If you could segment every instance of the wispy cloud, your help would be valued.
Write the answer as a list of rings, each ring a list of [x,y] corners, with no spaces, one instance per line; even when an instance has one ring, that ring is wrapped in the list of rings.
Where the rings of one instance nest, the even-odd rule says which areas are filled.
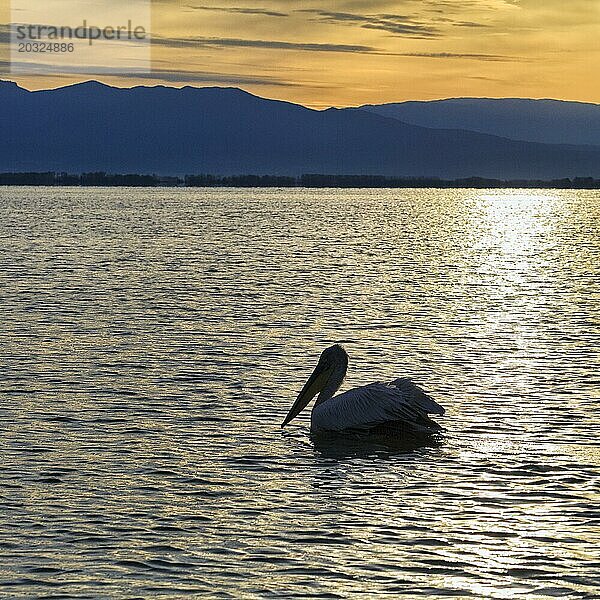
[[[285,17],[289,16],[289,13],[280,12],[261,8],[230,7],[214,7],[208,6],[186,5],[186,7],[194,10],[205,11],[221,12],[237,14],[256,15],[275,17]]]
[[[523,59],[518,57],[494,54],[471,53],[433,52],[388,52],[376,47],[363,45],[299,42],[272,40],[233,38],[203,37],[164,37],[155,35],[152,39],[152,44],[173,48],[253,48],[271,50],[287,50],[311,52],[346,53],[353,53],[384,56],[393,56],[411,58],[456,59],[462,59],[488,61],[518,61]],[[10,40],[10,26],[0,24],[0,44],[7,44]],[[172,71],[180,74],[174,77],[178,80],[194,79],[194,72]],[[241,80],[244,78],[237,78],[234,83],[258,83],[254,78],[249,78],[248,82]],[[209,73],[205,76],[212,77],[211,81],[215,81],[216,73]],[[273,85],[288,85],[287,82],[277,81]],[[199,73],[199,81],[204,81],[205,74]],[[224,76],[224,81],[229,81],[228,76]],[[171,71],[163,70],[163,75]]]
[[[304,9],[296,11],[315,15],[314,20],[325,23],[333,24],[352,25],[367,29],[383,30],[396,36],[419,38],[434,38],[443,36],[447,31],[447,27],[477,28],[490,28],[488,23],[445,16],[437,16],[427,17],[422,10],[419,17],[409,14],[392,14],[384,13],[370,14],[338,12],[310,9]],[[435,9],[435,12],[448,15],[448,11],[441,9]]]
[[[426,38],[437,37],[439,34],[439,29],[436,25],[419,21],[408,15],[383,14],[363,14],[340,12],[334,12],[311,9],[303,9],[296,12],[309,13],[315,15],[314,20],[325,23],[336,24],[352,25],[367,29],[383,30],[398,36],[417,38]]]
[[[375,47],[360,45],[305,43],[291,42],[272,40],[260,40],[229,38],[208,38],[202,37],[174,38],[154,37],[152,43],[174,48],[189,47],[204,47],[215,48],[224,47],[243,48],[247,47],[264,49],[306,51],[317,52],[354,53],[383,56],[415,58],[454,59],[462,59],[501,62],[514,61],[521,61],[520,57],[495,54],[438,52],[411,52],[401,53],[384,51]]]
[[[452,25],[457,27],[478,28],[487,28],[491,27],[490,25],[482,23],[469,21],[455,21],[451,22]]]
[[[154,36],[151,43],[175,48],[182,47],[209,47],[213,48],[226,47],[273,49],[318,52],[377,53],[377,49],[371,46],[323,43],[292,42],[273,40],[207,37],[189,37],[181,38]]]
[[[479,22],[459,20],[454,19],[446,17],[433,17],[432,20],[436,23],[442,23],[447,24],[450,26],[456,27],[479,28],[488,28],[492,26],[485,23]]]
[[[414,52],[412,53],[394,53],[395,56],[442,59],[463,59],[487,61],[498,62],[519,62],[525,59],[520,57],[503,55],[470,53],[432,52]]]
[[[159,80],[174,83],[193,83],[200,84],[213,83],[231,85],[240,85],[290,87],[296,87],[298,84],[291,81],[287,81],[279,78],[267,76],[258,76],[234,74],[229,74],[213,72],[174,69],[153,68],[151,72],[136,74],[135,78],[140,79]],[[126,74],[116,74],[117,77],[126,78],[131,78]]]
[[[12,66],[16,66],[30,70],[28,77],[33,79],[37,78],[58,77],[70,77],[83,75],[93,77],[106,77],[121,79],[126,79],[130,81],[149,80],[176,83],[213,84],[231,86],[256,86],[297,87],[297,83],[279,78],[265,75],[243,75],[235,73],[226,73],[154,67],[151,71],[132,72],[122,73],[100,65],[82,67],[74,66],[61,66],[61,73],[56,73],[54,67],[48,64],[31,62],[23,63],[16,63],[0,60],[0,70],[8,69]]]

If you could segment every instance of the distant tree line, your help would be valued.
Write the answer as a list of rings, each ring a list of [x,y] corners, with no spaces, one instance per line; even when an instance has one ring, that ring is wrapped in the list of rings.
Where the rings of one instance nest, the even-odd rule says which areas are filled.
[[[96,172],[77,174],[46,172],[20,172],[18,173],[0,173],[0,185],[20,185],[43,186],[155,186],[159,185],[157,176],[152,175],[128,174],[109,174],[102,172]]]
[[[253,175],[243,175],[221,176],[208,174],[188,175],[181,177],[146,174],[113,174],[102,172],[95,172],[76,174],[49,172],[17,172],[13,173],[0,173],[0,185],[57,186],[125,186],[148,187],[171,186],[200,187],[295,187],[321,188],[325,187],[340,188],[525,188],[584,189],[600,189],[600,179],[588,177],[565,178],[549,180],[507,180],[473,177],[450,180],[425,177],[393,177],[366,175],[342,175],[306,174],[299,176]]]
[[[183,181],[185,186],[198,187],[298,187],[298,178],[289,176],[257,175],[215,176],[216,175],[186,175]]]

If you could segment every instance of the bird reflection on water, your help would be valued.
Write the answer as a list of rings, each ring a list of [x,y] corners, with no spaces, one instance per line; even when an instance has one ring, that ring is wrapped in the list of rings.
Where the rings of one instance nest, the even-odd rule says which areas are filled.
[[[356,458],[385,460],[397,456],[406,455],[407,459],[411,455],[417,456],[442,447],[446,440],[445,432],[426,433],[401,436],[395,435],[375,434],[368,432],[354,431],[332,432],[311,432],[303,427],[292,430],[284,430],[280,433],[285,441],[298,443],[297,452],[305,457],[312,449],[317,457],[339,460]]]
[[[399,455],[415,453],[424,449],[437,448],[443,446],[443,434],[424,434],[419,436],[403,437],[343,432],[345,433],[311,434],[310,438],[315,451],[322,457],[335,459],[356,458],[363,458],[384,459]]]

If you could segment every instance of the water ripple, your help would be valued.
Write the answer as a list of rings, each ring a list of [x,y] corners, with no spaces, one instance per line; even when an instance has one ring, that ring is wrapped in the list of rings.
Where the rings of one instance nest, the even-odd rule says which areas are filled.
[[[600,195],[591,191],[442,190],[246,190],[1,188],[0,197],[1,406],[0,525],[0,584],[3,597],[110,598],[204,596],[214,598],[342,598],[355,597],[592,598],[600,596],[600,418],[600,254]],[[323,347],[342,340],[351,355],[347,386],[404,375],[412,376],[447,407],[446,434],[426,447],[345,439],[312,439],[304,419],[282,432],[278,426]]]

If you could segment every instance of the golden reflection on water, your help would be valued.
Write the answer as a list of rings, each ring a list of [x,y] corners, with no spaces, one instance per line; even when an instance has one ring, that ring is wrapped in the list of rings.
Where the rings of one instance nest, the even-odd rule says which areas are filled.
[[[43,190],[0,190],[0,291],[4,314],[1,424],[3,428],[2,508],[10,518],[0,523],[0,573],[10,594],[28,596],[59,592],[65,597],[223,595],[239,597],[308,597],[312,595],[419,597],[446,596],[508,598],[593,597],[597,590],[599,438],[598,353],[600,199],[597,192],[488,190]],[[278,425],[325,344],[344,339],[351,360],[347,386],[411,374],[447,408],[443,443],[417,449],[358,443],[323,443],[309,437],[305,420],[282,433]]]

